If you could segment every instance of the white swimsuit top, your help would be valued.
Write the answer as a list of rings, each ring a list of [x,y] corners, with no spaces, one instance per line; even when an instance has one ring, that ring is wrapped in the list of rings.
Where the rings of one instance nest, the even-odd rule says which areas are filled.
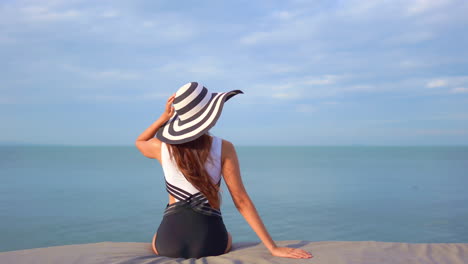
[[[166,182],[167,191],[174,197],[176,201],[186,200],[191,197],[202,194],[201,192],[187,180],[177,166],[175,160],[171,159],[167,145],[162,141],[161,150],[161,162]],[[218,137],[211,135],[213,139],[212,141],[210,153],[211,159],[209,157],[205,164],[205,168],[215,184],[221,184],[221,161],[222,139]]]

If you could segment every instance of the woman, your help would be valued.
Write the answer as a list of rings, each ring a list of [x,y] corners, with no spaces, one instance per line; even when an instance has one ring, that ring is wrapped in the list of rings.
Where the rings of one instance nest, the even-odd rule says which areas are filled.
[[[243,92],[238,90],[222,93],[209,93],[207,89],[195,81],[184,85],[167,100],[165,110],[158,120],[142,133],[136,141],[136,146],[145,157],[159,160],[163,168],[169,200],[164,212],[164,216],[158,229],[153,238],[152,245],[154,254],[171,257],[195,258],[225,254],[231,250],[232,240],[231,234],[226,230],[220,210],[221,198],[219,191],[222,175],[233,199],[234,204],[273,256],[296,258],[309,258],[313,256],[304,250],[277,246],[270,236],[258,214],[255,207],[245,189],[241,178],[237,154],[232,143],[210,134],[209,129],[214,126],[221,113],[224,103],[233,96]]]

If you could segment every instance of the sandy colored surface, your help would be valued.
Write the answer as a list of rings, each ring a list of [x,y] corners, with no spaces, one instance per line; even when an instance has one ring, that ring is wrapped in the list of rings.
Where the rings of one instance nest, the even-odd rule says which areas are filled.
[[[71,263],[82,264],[101,263],[105,264],[122,263],[214,263],[224,264],[263,263],[294,263],[363,264],[367,263],[372,264],[400,263],[404,264],[421,263],[462,264],[468,264],[468,243],[442,243],[420,244],[365,241],[332,241],[312,242],[295,240],[297,241],[277,241],[278,245],[304,249],[312,253],[314,257],[310,259],[291,259],[272,257],[262,243],[257,242],[253,243],[246,242],[234,243],[232,251],[220,256],[195,259],[174,259],[153,255],[150,243],[118,242],[105,242],[88,244],[70,245],[4,252],[0,252],[0,263],[20,263],[24,264],[35,263],[49,263],[54,264]]]

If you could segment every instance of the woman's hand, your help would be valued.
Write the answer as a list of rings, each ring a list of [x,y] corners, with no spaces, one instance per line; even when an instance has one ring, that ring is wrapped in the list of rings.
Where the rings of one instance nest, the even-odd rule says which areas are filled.
[[[173,116],[174,112],[175,111],[173,106],[172,105],[173,102],[175,98],[175,93],[169,97],[166,104],[165,109],[165,110],[161,115],[159,119],[163,122],[165,122],[167,121]]]
[[[311,253],[308,252],[301,249],[292,248],[284,247],[276,247],[270,251],[273,256],[289,258],[311,258],[313,257]]]

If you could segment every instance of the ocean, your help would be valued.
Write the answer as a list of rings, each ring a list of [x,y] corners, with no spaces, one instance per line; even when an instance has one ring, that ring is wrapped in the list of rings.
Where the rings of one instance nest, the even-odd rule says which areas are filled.
[[[468,243],[468,146],[357,146],[259,147],[238,146],[237,150],[244,184],[273,240],[344,241],[374,241],[424,243]],[[160,223],[168,199],[162,169],[158,161],[146,158],[134,147],[102,146],[0,146],[0,251],[7,251],[51,246],[109,241],[124,242],[150,242]],[[233,242],[260,241],[256,235],[234,206],[228,190],[223,180],[222,187],[223,200],[221,209],[226,227],[233,237]]]

